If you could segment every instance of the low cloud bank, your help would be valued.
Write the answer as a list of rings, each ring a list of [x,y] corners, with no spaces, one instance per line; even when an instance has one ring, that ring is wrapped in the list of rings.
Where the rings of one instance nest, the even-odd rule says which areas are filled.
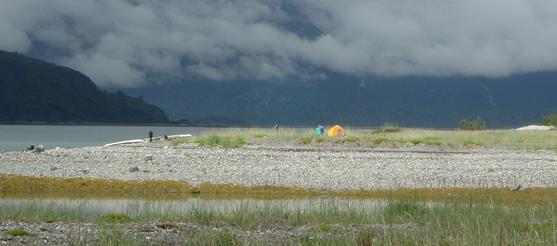
[[[499,77],[517,73],[553,70],[557,68],[557,0],[466,0],[426,0],[422,1],[362,0],[339,1],[333,0],[166,0],[158,1],[136,0],[4,0],[0,9],[0,49],[22,52],[47,52],[53,61],[75,68],[89,75],[101,86],[140,86],[149,82],[149,75],[161,75],[179,78],[193,76],[214,80],[250,79],[265,80],[296,77],[303,78],[323,77],[323,71],[363,76],[385,76],[430,75],[441,76],[464,75]]]

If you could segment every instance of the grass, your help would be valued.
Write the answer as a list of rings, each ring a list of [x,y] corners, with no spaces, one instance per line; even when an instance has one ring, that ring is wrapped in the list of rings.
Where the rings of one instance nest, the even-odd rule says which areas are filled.
[[[380,128],[375,130],[374,132],[377,133],[391,133],[400,132],[401,130],[397,123],[391,122],[385,122],[383,126],[383,127]]]
[[[246,245],[246,243],[241,241],[238,237],[230,233],[224,232],[214,232],[208,231],[210,232],[203,232],[198,234],[193,238],[192,243],[194,245],[205,245],[226,246],[237,246]]]
[[[106,223],[128,223],[133,222],[133,220],[130,216],[123,214],[105,214],[107,215],[103,215],[99,218],[99,222]]]
[[[196,143],[201,147],[211,147],[234,148],[238,148],[246,144],[246,142],[243,137],[235,136],[234,137],[228,136],[220,136],[212,134],[211,135],[200,137],[196,139]]]
[[[343,145],[352,146],[397,148],[403,146],[409,146],[422,145],[443,148],[455,149],[488,148],[494,147],[511,150],[540,151],[557,151],[557,131],[531,131],[497,130],[470,131],[456,130],[434,130],[401,128],[395,124],[387,123],[382,127],[378,129],[354,129],[347,127],[344,137],[336,137],[318,136],[314,134],[313,129],[295,128],[281,128],[278,132],[273,129],[255,128],[244,129],[236,128],[213,131],[197,137],[195,141],[198,145],[215,147],[234,148],[242,147],[246,144],[255,145],[278,145],[282,144],[328,146]]]
[[[225,212],[199,207],[177,214],[169,214],[165,216],[137,215],[136,221],[145,222],[173,221],[209,225],[208,229],[197,232],[183,245],[246,245],[251,243],[249,238],[241,238],[233,231],[217,231],[209,229],[227,225],[242,232],[255,233],[260,230],[288,229],[297,226],[313,225],[300,238],[293,238],[292,245],[468,245],[553,245],[557,243],[557,208],[553,203],[537,204],[530,203],[522,204],[503,204],[447,201],[438,203],[429,203],[412,201],[390,200],[384,206],[362,207],[346,204],[342,205],[334,202],[325,202],[320,206],[315,206],[310,209],[289,208],[288,205],[261,205],[246,203],[239,205],[230,212]],[[101,231],[99,239],[101,245],[132,245],[149,244],[135,231],[120,230],[118,224]],[[144,212],[152,214],[154,210]],[[34,211],[45,211],[38,209]]]
[[[97,194],[101,195],[106,194],[116,195],[121,194],[139,194],[137,195],[164,193],[190,193],[193,187],[185,182],[169,181],[144,181],[122,180],[91,179],[83,178],[76,178],[66,179],[50,177],[33,177],[5,175],[0,175],[0,192],[26,194],[34,193],[63,192],[64,194],[73,193],[82,193]]]
[[[302,197],[327,195],[382,199],[405,199],[425,201],[471,201],[478,202],[482,201],[499,202],[531,202],[536,203],[557,202],[557,188],[542,188],[530,187],[527,191],[517,192],[511,191],[507,188],[494,188],[488,187],[478,188],[401,188],[390,190],[354,190],[324,191],[292,187],[268,186],[245,186],[230,184],[218,184],[204,183],[194,186],[184,182],[168,181],[145,181],[89,179],[79,178],[65,179],[49,177],[35,177],[0,175],[0,195],[12,197],[29,197],[29,195],[47,197],[66,197],[72,195],[79,197],[139,198],[158,199],[181,199],[197,195],[250,195],[262,197]],[[51,218],[44,218],[45,222]]]
[[[132,233],[119,229],[104,229],[99,232],[98,239],[98,245],[150,245],[150,244]],[[78,242],[74,244],[79,244]]]
[[[189,143],[189,140],[186,138],[177,138],[179,139],[175,139],[171,140],[170,145],[172,146],[176,146]]]
[[[14,237],[16,237],[31,236],[32,234],[25,230],[21,228],[17,228],[9,230],[6,233],[6,235]]]

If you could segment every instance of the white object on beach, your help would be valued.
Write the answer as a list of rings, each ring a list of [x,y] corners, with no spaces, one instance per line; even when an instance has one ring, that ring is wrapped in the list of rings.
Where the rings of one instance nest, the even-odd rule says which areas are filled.
[[[168,135],[167,138],[170,139],[183,138],[188,137],[192,137],[192,135],[190,134],[179,134],[177,135]],[[152,138],[152,140],[163,140],[164,138],[164,136],[160,136]],[[150,140],[147,137],[146,141]]]
[[[104,147],[108,147],[112,146],[125,144],[140,143],[144,143],[145,141],[146,140],[138,139],[133,139],[135,140],[130,140],[122,141],[111,143],[104,145]]]
[[[522,127],[516,129],[516,130],[521,131],[525,130],[538,131],[545,131],[552,130],[555,128],[552,126],[534,125],[530,125]]]
[[[190,134],[181,134],[177,135],[170,135],[167,137],[172,138],[179,138],[192,137],[192,135]]]

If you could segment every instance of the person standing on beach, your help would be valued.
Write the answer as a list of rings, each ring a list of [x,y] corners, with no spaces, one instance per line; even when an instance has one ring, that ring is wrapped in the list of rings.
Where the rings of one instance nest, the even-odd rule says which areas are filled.
[[[275,123],[274,128],[276,132],[277,135],[278,133],[278,131],[279,127],[277,123],[276,125]]]
[[[149,131],[148,134],[149,138],[149,142],[152,142],[153,135],[153,131]]]

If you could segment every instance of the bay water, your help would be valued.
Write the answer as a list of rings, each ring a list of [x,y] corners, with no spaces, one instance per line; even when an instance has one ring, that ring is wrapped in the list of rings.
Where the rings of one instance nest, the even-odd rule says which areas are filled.
[[[64,148],[70,148],[92,146],[101,146],[108,143],[133,139],[146,139],[149,131],[153,131],[154,136],[172,135],[181,134],[190,134],[195,135],[215,128],[195,127],[153,126],[108,126],[62,125],[0,125],[0,152],[5,151],[25,150],[32,145],[36,146],[41,145],[48,149],[59,147]]]

